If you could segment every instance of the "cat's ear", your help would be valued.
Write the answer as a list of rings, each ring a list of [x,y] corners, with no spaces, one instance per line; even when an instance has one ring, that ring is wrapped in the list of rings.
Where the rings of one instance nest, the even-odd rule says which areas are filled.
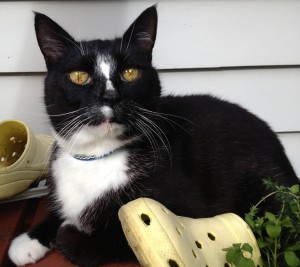
[[[151,6],[141,13],[140,15],[132,24],[127,30],[123,36],[123,42],[126,42],[128,46],[137,44],[144,52],[151,52],[155,42],[157,30],[157,19],[158,21],[157,15],[156,6]]]
[[[55,22],[51,19],[45,15],[37,12],[35,12],[35,29],[38,42],[40,48],[45,58],[47,65],[53,63],[57,62],[60,58],[64,56],[70,46],[76,42],[66,31]]]

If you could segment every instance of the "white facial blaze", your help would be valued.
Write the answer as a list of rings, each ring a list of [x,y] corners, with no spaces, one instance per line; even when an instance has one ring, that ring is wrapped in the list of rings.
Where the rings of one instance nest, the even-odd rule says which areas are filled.
[[[115,68],[115,64],[113,60],[110,56],[100,54],[97,58],[97,68],[99,75],[105,78],[106,80],[106,90],[115,90],[111,81],[111,73],[114,69]]]
[[[106,90],[114,90],[114,88],[112,83],[109,79],[106,83]]]
[[[111,77],[111,72],[114,71],[115,67],[115,63],[113,59],[109,56],[107,55],[99,54],[97,58],[97,69],[98,73],[102,78],[106,80],[105,83],[106,87],[105,90],[108,91],[114,91],[115,89],[110,79]],[[102,114],[104,115],[106,119],[110,119],[113,115],[113,110],[109,107],[104,105],[101,109]]]
[[[100,63],[100,70],[104,76],[105,76],[107,80],[110,80],[110,65],[102,59]]]

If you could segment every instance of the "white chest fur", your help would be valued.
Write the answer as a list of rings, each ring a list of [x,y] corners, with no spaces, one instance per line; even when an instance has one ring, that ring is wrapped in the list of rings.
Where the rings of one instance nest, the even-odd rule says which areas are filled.
[[[57,190],[56,195],[57,199],[61,204],[62,209],[61,214],[66,221],[75,225],[80,228],[78,217],[84,209],[93,203],[93,201],[101,197],[107,192],[111,190],[115,190],[127,183],[128,179],[127,172],[128,168],[127,163],[128,154],[125,150],[121,150],[105,158],[93,161],[83,161],[75,159],[68,153],[59,151],[57,159],[53,163],[52,167]]]

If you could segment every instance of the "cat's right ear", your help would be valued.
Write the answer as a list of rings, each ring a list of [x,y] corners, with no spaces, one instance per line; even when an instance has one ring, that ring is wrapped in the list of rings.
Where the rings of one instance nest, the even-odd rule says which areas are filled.
[[[143,51],[147,53],[151,53],[156,39],[157,29],[157,22],[158,20],[156,7],[155,5],[148,8],[140,14],[140,15],[131,25],[127,30],[123,36],[123,40],[126,44],[127,49],[129,45],[137,45]]]
[[[76,42],[66,31],[55,22],[51,19],[45,15],[34,11],[35,15],[35,29],[38,43],[41,50],[44,56],[46,62],[48,66],[59,61],[65,54],[70,46]]]

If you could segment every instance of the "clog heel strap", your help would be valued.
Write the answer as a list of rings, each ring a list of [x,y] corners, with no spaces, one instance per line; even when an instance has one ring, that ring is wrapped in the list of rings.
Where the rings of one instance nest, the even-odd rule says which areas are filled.
[[[249,243],[254,249],[252,258],[258,267],[260,263],[260,252],[253,234],[247,225],[241,218],[234,214],[230,213],[203,219],[194,219],[177,216],[157,201],[146,198],[142,198],[133,201],[121,207],[119,211],[119,216],[123,229],[125,235],[130,245],[141,264],[148,267],[191,267],[195,266],[212,267],[219,267],[230,266],[226,263],[225,252],[221,249],[232,246],[235,243]]]

